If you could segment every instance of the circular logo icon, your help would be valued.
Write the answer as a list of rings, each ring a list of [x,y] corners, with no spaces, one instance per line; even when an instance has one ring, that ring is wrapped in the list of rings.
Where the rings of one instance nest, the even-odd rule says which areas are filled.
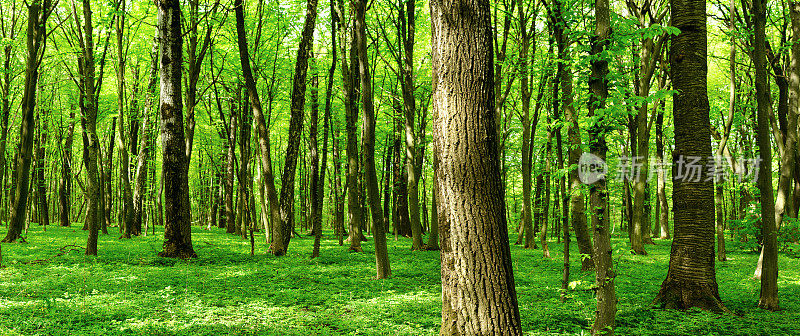
[[[578,175],[581,182],[588,185],[591,185],[604,178],[608,171],[608,167],[605,161],[596,155],[586,152],[584,152],[581,156],[578,163]]]

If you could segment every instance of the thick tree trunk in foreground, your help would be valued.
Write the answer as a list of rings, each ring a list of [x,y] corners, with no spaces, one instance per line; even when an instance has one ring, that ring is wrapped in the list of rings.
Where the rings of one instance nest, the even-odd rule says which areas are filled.
[[[442,322],[441,335],[522,335],[508,239],[505,202],[500,168],[499,145],[495,113],[492,37],[489,1],[477,0],[454,2],[436,0],[431,2],[433,69],[434,144],[438,159],[437,178],[439,227],[442,247]]]
[[[757,139],[760,163],[757,185],[760,192],[761,215],[761,233],[763,238],[762,255],[761,291],[758,306],[763,309],[774,310],[780,310],[777,292],[777,286],[778,268],[776,215],[772,179],[772,151],[769,130],[770,91],[766,63],[765,36],[766,14],[766,0],[753,0],[753,7],[754,41],[753,62],[755,69],[755,80],[757,107]]]
[[[670,0],[672,24],[682,32],[672,38],[669,57],[673,86],[679,93],[674,96],[673,110],[675,127],[675,134],[673,203],[674,217],[674,238],[671,248],[668,273],[655,300],[655,304],[672,309],[687,309],[693,307],[715,311],[727,311],[720,299],[716,280],[714,246],[714,218],[713,181],[706,179],[706,172],[702,172],[699,181],[681,176],[687,170],[680,163],[693,158],[699,158],[699,164],[705,165],[712,153],[711,146],[709,107],[707,92],[707,58],[706,3],[702,0]]]
[[[181,9],[179,0],[159,0],[157,4],[158,8],[158,23],[160,44],[159,49],[161,62],[160,85],[161,135],[163,149],[162,164],[162,179],[164,183],[164,208],[165,242],[159,256],[185,259],[198,257],[192,247],[191,235],[191,223],[188,178],[188,160],[186,156],[186,146],[183,122],[183,107],[181,91],[182,79],[181,69],[182,65],[182,56]]]

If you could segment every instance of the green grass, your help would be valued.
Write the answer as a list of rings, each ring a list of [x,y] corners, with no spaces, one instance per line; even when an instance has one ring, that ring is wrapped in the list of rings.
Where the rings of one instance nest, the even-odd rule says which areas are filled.
[[[119,241],[117,233],[100,237],[99,257],[86,257],[81,250],[54,257],[65,244],[85,245],[86,232],[76,228],[48,227],[47,232],[34,225],[28,235],[29,244],[3,244],[3,268],[0,272],[0,335],[394,335],[437,335],[440,318],[439,256],[437,252],[410,252],[410,240],[388,241],[393,278],[375,281],[372,242],[364,242],[364,254],[349,253],[330,236],[323,240],[320,259],[309,260],[313,239],[292,239],[288,256],[279,259],[267,254],[263,236],[257,236],[256,256],[249,257],[249,242],[217,229],[210,231],[193,228],[193,242],[199,258],[188,262],[159,258],[161,234]],[[669,242],[657,240],[658,246],[647,246],[649,256],[615,255],[619,272],[617,288],[619,299],[617,321],[619,335],[800,335],[800,260],[781,255],[779,283],[782,312],[766,312],[756,308],[760,284],[750,279],[758,255],[729,246],[731,261],[717,264],[717,277],[723,301],[739,315],[720,315],[693,310],[687,312],[652,309],[650,304],[667,272]],[[527,250],[511,246],[523,325],[527,335],[587,335],[594,309],[591,273],[579,273],[577,253],[573,253],[573,277],[575,287],[565,304],[559,300],[562,246],[551,242],[552,259],[542,259],[541,250]],[[53,257],[45,263],[29,262]]]

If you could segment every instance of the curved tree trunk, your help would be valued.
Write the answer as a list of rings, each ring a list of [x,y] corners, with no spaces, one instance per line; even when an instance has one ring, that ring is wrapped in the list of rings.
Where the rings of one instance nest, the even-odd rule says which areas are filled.
[[[46,31],[46,22],[53,9],[51,0],[34,0],[28,6],[28,16],[27,39],[28,52],[26,56],[26,65],[21,114],[19,155],[16,162],[17,166],[15,179],[17,186],[14,193],[11,217],[8,224],[9,230],[2,242],[15,242],[20,238],[26,217],[27,201],[29,190],[29,181],[32,156],[34,129],[34,113],[36,105],[36,93],[39,76],[39,54],[43,47]]]
[[[567,34],[560,1],[553,1],[556,18],[559,22],[554,30],[558,48],[559,58],[566,61],[560,74],[560,78],[562,106],[565,119],[568,125],[568,138],[569,142],[568,157],[569,166],[577,165],[582,154],[581,144],[582,143],[577,113],[573,105],[573,78],[569,62],[569,49],[570,43]],[[586,257],[582,257],[582,270],[589,270],[594,267],[594,263],[591,259],[592,251],[592,244],[587,225],[585,210],[585,198],[582,184],[579,179],[577,169],[569,169],[569,182],[570,218],[575,234],[580,253]]]

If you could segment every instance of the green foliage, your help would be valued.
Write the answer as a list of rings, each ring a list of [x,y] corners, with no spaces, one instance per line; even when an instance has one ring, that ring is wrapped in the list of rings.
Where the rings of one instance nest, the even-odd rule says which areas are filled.
[[[54,258],[60,247],[71,244],[82,245],[85,235],[79,228],[48,227],[47,232],[33,224],[27,244],[3,244],[4,267],[0,273],[0,335],[437,335],[440,322],[440,288],[438,252],[409,252],[407,240],[388,240],[394,275],[391,279],[375,281],[371,243],[364,243],[365,254],[350,253],[336,243],[329,231],[323,240],[321,258],[308,260],[313,239],[295,239],[289,255],[279,259],[268,255],[261,234],[254,257],[250,257],[248,242],[218,229],[210,231],[193,228],[193,239],[199,258],[188,262],[156,257],[162,239],[160,234],[121,241],[111,236],[100,236],[100,257],[85,257],[79,250]],[[717,264],[717,277],[723,301],[741,316],[719,315],[694,310],[687,312],[652,309],[650,305],[666,273],[669,256],[669,241],[660,241],[649,249],[649,256],[636,256],[625,253],[625,241],[618,236],[613,239],[618,299],[617,335],[788,335],[800,328],[800,269],[791,265],[797,261],[781,255],[779,287],[783,312],[771,313],[756,308],[760,283],[749,279],[758,254],[729,250],[730,261]],[[593,272],[579,272],[580,264],[574,261],[568,301],[560,302],[562,245],[550,242],[552,259],[542,259],[540,250],[527,250],[512,245],[516,284],[525,335],[586,335],[594,315]],[[573,260],[577,260],[577,248],[573,245]],[[51,258],[46,262],[31,262]]]

